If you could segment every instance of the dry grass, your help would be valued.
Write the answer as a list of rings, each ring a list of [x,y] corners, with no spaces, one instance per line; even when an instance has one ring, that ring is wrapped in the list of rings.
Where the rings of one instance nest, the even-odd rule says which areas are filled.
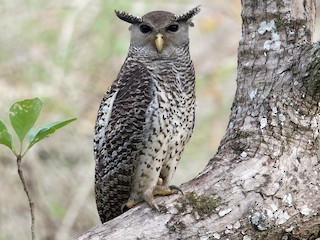
[[[25,1],[11,0],[2,0],[0,28],[0,84],[1,107],[0,118],[8,123],[7,111],[13,102],[26,98],[40,97],[45,103],[39,124],[78,116],[78,120],[33,148],[24,160],[23,166],[29,187],[36,206],[36,222],[38,239],[71,239],[99,223],[94,199],[93,186],[94,166],[92,150],[93,129],[98,106],[105,91],[115,77],[126,55],[129,42],[128,25],[118,20],[113,13],[114,9],[126,10],[141,15],[150,10],[163,9],[178,12],[188,10],[198,4],[202,4],[202,13],[194,19],[196,27],[191,30],[191,50],[197,73],[197,91],[198,95],[197,122],[193,138],[188,145],[173,182],[177,184],[190,180],[200,172],[214,153],[225,130],[235,89],[236,69],[236,52],[240,34],[240,4],[238,0],[220,1],[201,0],[196,2],[189,0],[172,2],[163,0],[157,1],[107,1],[76,0],[72,1],[34,0]],[[30,220],[27,201],[17,175],[15,162],[9,151],[0,146],[0,190],[0,240],[30,239]]]

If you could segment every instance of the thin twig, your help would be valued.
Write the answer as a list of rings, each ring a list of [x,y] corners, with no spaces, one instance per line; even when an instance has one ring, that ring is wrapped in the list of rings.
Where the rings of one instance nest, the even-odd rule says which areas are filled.
[[[21,166],[21,161],[22,157],[23,156],[19,155],[17,157],[17,163],[18,173],[23,186],[23,187],[28,199],[30,211],[31,217],[31,232],[32,240],[35,240],[35,222],[34,207],[34,203],[33,203],[26,185],[25,179],[23,173]]]

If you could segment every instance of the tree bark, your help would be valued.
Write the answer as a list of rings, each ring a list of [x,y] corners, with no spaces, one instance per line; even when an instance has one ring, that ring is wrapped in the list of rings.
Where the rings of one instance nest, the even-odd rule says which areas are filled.
[[[206,168],[194,179],[180,187],[186,194],[157,198],[157,202],[163,209],[163,213],[157,213],[145,204],[141,204],[111,221],[90,230],[77,239],[240,239],[315,239],[320,237],[320,181],[319,136],[320,119],[319,115],[320,61],[320,42],[312,44],[312,39],[315,15],[315,1],[309,0],[284,1],[266,0],[242,0],[242,37],[239,44],[238,61],[237,88],[226,133],[215,156],[211,159]],[[214,201],[212,196],[219,201]]]

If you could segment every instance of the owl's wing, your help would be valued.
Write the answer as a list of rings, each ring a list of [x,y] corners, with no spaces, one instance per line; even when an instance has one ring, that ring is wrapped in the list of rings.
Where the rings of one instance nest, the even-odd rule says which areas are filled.
[[[96,202],[101,221],[105,222],[121,214],[121,206],[126,203],[130,195],[131,185],[134,176],[135,164],[137,161],[142,147],[143,133],[146,112],[152,98],[151,83],[151,77],[147,70],[142,66],[137,65],[128,67],[124,64],[117,79],[110,88],[103,99],[99,109],[95,130],[94,148],[96,165],[95,182]]]

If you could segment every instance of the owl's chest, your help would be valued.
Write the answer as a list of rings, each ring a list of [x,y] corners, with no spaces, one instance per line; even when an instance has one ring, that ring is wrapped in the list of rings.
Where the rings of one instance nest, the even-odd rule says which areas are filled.
[[[155,82],[153,92],[154,97],[150,105],[147,118],[148,124],[159,140],[169,144],[183,144],[188,141],[191,136],[194,124],[195,99],[193,93],[194,89],[186,89],[182,86],[178,75],[175,85]]]

